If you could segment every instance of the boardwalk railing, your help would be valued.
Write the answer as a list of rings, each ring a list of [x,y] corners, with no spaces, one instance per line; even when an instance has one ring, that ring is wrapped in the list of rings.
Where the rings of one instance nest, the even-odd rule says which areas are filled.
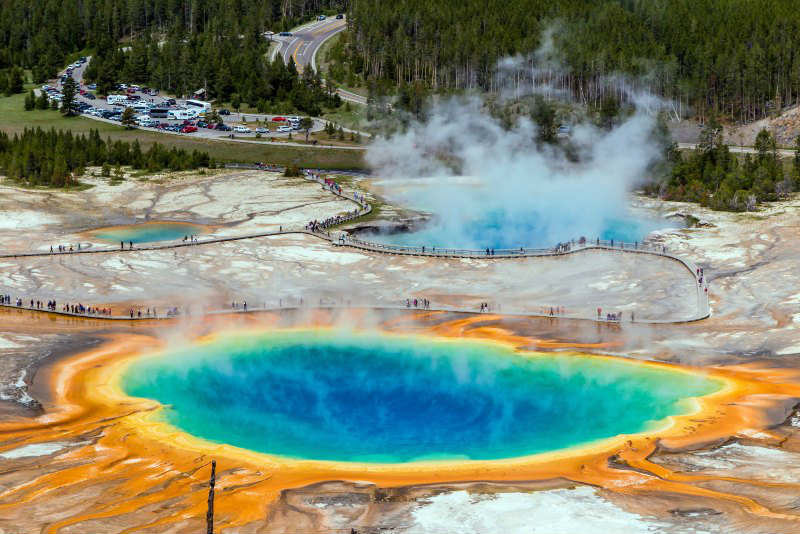
[[[631,251],[637,251],[658,254],[666,254],[664,248],[659,245],[649,244],[639,242],[633,243],[599,240],[578,240],[560,244],[550,248],[532,248],[526,247],[499,249],[461,249],[441,247],[392,245],[375,241],[369,241],[344,234],[340,234],[336,244],[389,253],[400,254],[451,257],[509,258],[533,256],[549,256],[563,254],[580,250],[596,248]]]

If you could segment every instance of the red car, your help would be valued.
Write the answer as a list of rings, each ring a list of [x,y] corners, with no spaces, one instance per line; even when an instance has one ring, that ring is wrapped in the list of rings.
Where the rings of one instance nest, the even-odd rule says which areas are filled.
[[[277,116],[279,117],[274,117],[272,120],[272,122],[285,122],[287,119],[285,117]]]
[[[192,133],[197,131],[197,126],[187,125],[180,130],[181,133]]]

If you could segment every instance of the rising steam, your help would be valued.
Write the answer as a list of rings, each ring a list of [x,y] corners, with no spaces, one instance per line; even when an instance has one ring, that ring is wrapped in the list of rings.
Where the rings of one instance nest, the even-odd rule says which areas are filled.
[[[647,176],[648,169],[659,156],[661,150],[652,137],[656,119],[653,100],[629,93],[626,99],[636,107],[632,114],[611,129],[602,129],[585,122],[573,125],[568,142],[572,156],[563,147],[537,143],[537,125],[523,115],[510,128],[488,111],[483,99],[476,97],[453,97],[433,104],[426,122],[412,122],[405,131],[376,141],[367,152],[368,163],[381,178],[403,180],[387,182],[390,190],[403,183],[399,199],[408,205],[434,214],[434,220],[422,231],[405,239],[407,243],[478,248],[490,247],[549,246],[582,236],[636,240],[657,227],[656,221],[633,221],[628,214],[627,193]],[[526,67],[525,75],[513,77],[515,60],[504,60],[498,69],[506,78],[524,81],[499,92],[504,97],[518,98],[521,91],[529,95],[547,93],[549,98],[565,94],[547,83],[535,84],[539,72]]]

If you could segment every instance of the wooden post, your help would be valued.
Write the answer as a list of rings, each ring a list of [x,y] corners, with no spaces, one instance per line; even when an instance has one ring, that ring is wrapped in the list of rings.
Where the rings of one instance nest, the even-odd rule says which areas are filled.
[[[216,461],[212,460],[211,469],[211,473],[209,485],[207,516],[206,518],[207,522],[207,534],[213,534],[213,525],[214,503]]]

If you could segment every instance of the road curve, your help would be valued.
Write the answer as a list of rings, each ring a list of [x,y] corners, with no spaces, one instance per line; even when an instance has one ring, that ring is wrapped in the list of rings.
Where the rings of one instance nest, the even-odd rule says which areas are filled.
[[[322,21],[318,21],[296,28],[290,37],[276,36],[274,38],[278,45],[273,54],[280,53],[284,61],[288,65],[289,59],[293,59],[299,72],[309,67],[317,71],[316,56],[323,43],[347,28],[345,19],[328,18]],[[367,104],[367,97],[338,88],[337,92],[341,99],[363,105]]]

